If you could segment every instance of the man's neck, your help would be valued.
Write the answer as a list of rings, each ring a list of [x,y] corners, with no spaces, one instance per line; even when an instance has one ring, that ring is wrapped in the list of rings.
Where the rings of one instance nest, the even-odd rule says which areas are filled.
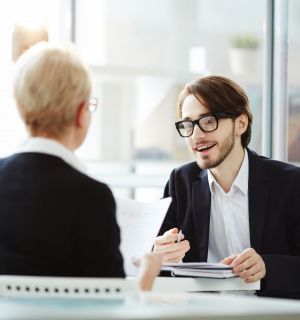
[[[237,176],[244,159],[245,151],[243,147],[239,144],[234,146],[234,147],[230,153],[219,166],[210,170],[213,175],[219,184],[225,192],[229,192],[233,183]]]

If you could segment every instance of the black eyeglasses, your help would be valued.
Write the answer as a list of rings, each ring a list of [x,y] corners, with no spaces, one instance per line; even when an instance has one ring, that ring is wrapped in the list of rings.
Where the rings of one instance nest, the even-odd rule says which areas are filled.
[[[175,125],[178,132],[181,137],[189,137],[193,134],[195,125],[198,125],[200,129],[204,132],[212,132],[218,129],[218,120],[221,119],[229,118],[233,118],[236,116],[230,113],[220,112],[218,113],[208,114],[203,116],[196,120],[184,120],[176,122]]]
[[[95,97],[91,97],[89,101],[89,105],[88,108],[91,113],[94,113],[97,109],[99,100],[98,102],[98,99]]]

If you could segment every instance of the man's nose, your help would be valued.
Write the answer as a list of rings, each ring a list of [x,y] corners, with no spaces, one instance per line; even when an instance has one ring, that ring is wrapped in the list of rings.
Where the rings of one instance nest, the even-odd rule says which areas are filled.
[[[196,125],[195,123],[194,130],[192,136],[193,139],[200,139],[205,137],[206,136],[206,132],[202,131],[197,123]]]

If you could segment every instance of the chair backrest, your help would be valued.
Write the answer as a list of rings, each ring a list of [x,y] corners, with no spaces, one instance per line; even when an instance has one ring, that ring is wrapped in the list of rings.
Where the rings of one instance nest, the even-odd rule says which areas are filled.
[[[77,298],[106,298],[122,297],[129,293],[134,293],[138,292],[138,285],[136,279],[106,278],[86,278],[64,277],[50,277],[28,276],[10,276],[2,275],[0,278],[0,297],[54,297]]]

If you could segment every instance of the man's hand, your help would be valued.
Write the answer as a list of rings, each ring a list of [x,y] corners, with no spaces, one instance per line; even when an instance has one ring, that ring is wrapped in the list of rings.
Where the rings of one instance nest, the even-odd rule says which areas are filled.
[[[154,242],[154,248],[153,252],[161,253],[163,256],[163,262],[178,262],[182,260],[185,255],[185,254],[190,248],[189,241],[185,240],[178,243],[175,241],[177,241],[178,233],[178,228],[174,228],[167,231],[161,236],[157,237]],[[184,239],[184,235],[182,235],[181,239]]]
[[[260,280],[265,277],[266,273],[265,263],[260,255],[252,248],[246,248],[243,252],[239,254],[235,254],[225,258],[220,262],[229,265],[233,266],[233,272],[243,279],[247,283],[251,283]]]

